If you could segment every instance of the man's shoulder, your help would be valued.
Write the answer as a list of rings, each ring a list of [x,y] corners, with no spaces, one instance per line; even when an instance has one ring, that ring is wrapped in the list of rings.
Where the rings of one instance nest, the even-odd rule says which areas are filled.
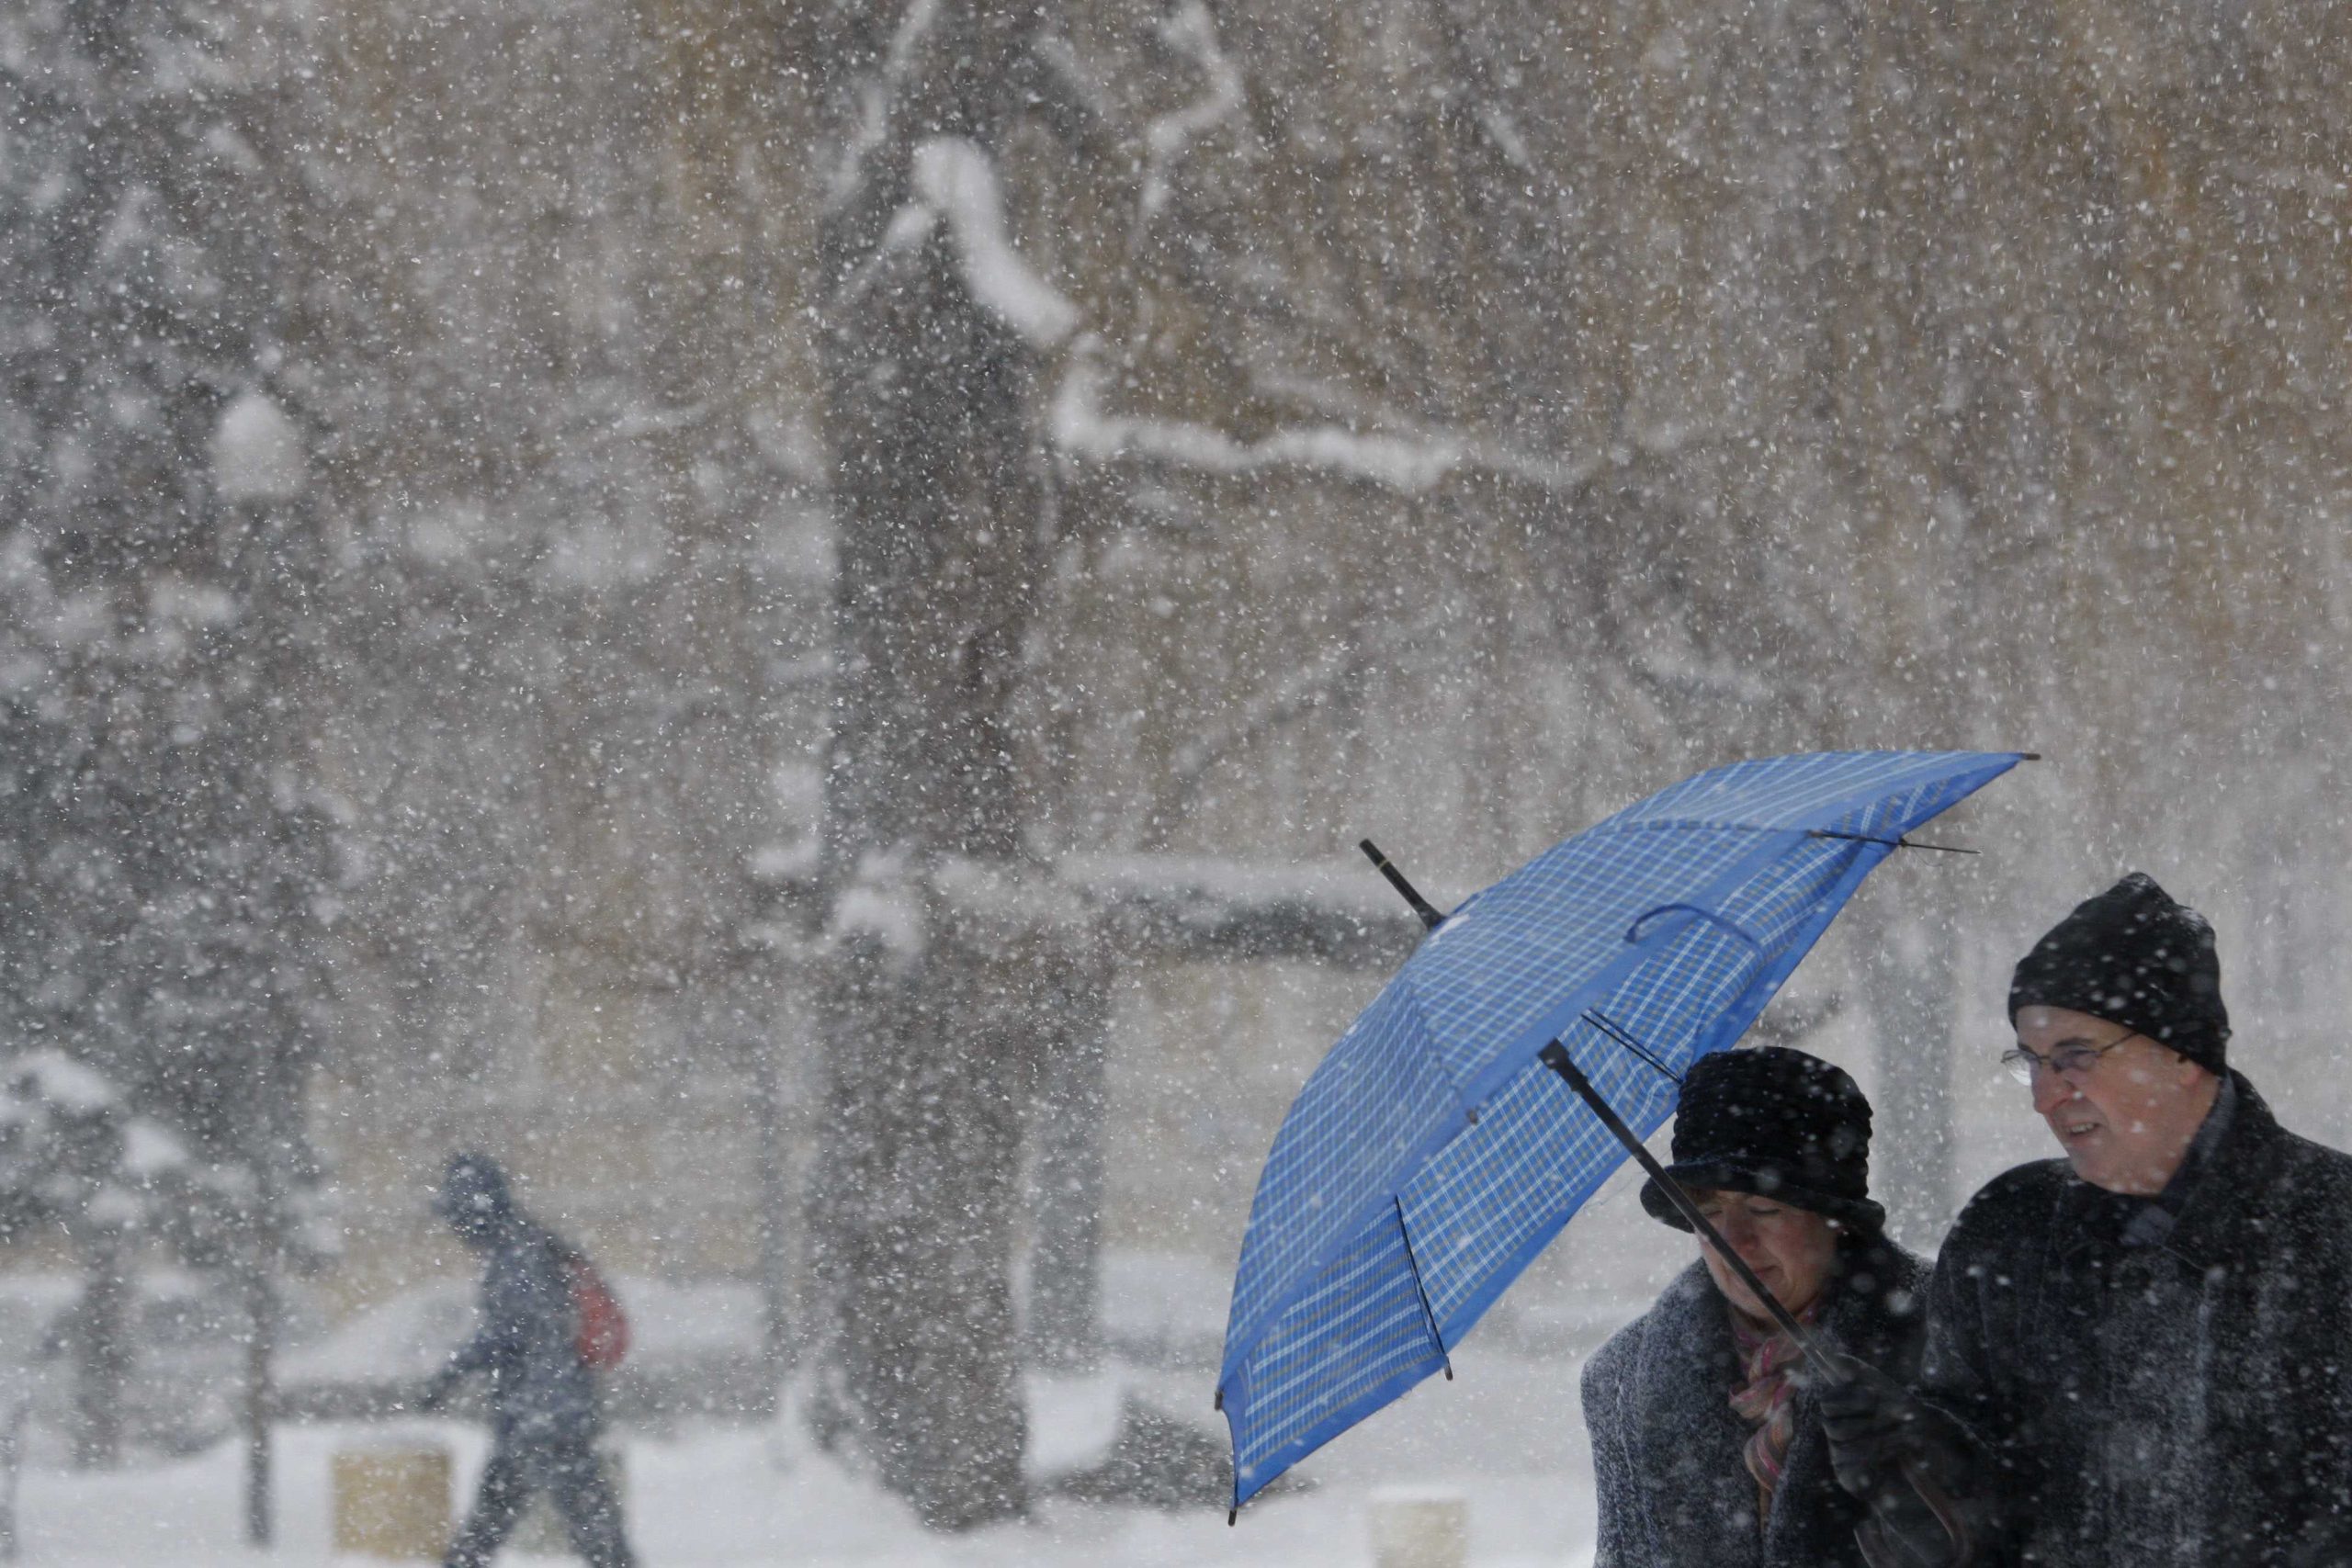
[[[1972,1198],[1962,1215],[1982,1206],[1996,1208],[2023,1201],[2041,1201],[2056,1196],[2075,1179],[2069,1162],[2061,1156],[2019,1163],[1987,1181]]]
[[[2280,1122],[2269,1102],[2242,1074],[2232,1073],[2237,1090],[2237,1116],[2243,1129],[2232,1142],[2250,1142],[2257,1146],[2267,1143],[2300,1171],[2336,1180],[2352,1180],[2352,1154],[2294,1132]]]
[[[1932,1270],[1931,1260],[1896,1243],[1883,1238],[1879,1247],[1872,1254],[1872,1261],[1883,1268],[1888,1276],[1887,1283],[1896,1289],[1913,1289],[1924,1281]]]
[[[1932,1272],[1931,1262],[1887,1237],[1878,1236],[1842,1254],[1843,1282],[1838,1297],[1839,1313],[1905,1317]]]
[[[2316,1204],[2335,1213],[2352,1201],[2352,1154],[2280,1128],[2278,1136],[2278,1162],[2271,1168],[2273,1184],[2294,1201],[2305,1204]]]
[[[1837,1339],[1841,1349],[1898,1377],[1908,1375],[1925,1328],[1925,1300],[1930,1268],[1925,1259],[1883,1237],[1847,1257],[1844,1280],[1823,1327]]]
[[[2270,1188],[2273,1198],[2327,1206],[2352,1200],[2352,1155],[2296,1133],[2281,1124],[2266,1100],[2242,1075],[2234,1075],[2239,1091],[2238,1125],[2224,1141],[2224,1159],[2237,1168],[2233,1179],[2242,1182],[2250,1179]]]
[[[2027,1162],[2008,1169],[1987,1182],[1965,1203],[1943,1247],[1948,1254],[1956,1244],[2011,1235],[2021,1225],[2030,1225],[2050,1216],[2063,1195],[2078,1180],[2064,1157]]]

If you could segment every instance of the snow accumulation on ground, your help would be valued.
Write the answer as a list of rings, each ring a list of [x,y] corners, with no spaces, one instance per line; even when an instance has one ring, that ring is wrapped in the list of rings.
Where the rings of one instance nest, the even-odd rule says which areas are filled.
[[[1592,1524],[1589,1464],[1577,1412],[1574,1360],[1467,1357],[1457,1362],[1461,1382],[1428,1383],[1302,1466],[1312,1488],[1256,1502],[1230,1529],[1220,1509],[1177,1513],[1046,1499],[1034,1520],[948,1538],[923,1531],[900,1503],[798,1438],[798,1425],[687,1427],[673,1437],[624,1437],[631,1533],[646,1568],[1185,1568],[1250,1564],[1367,1568],[1374,1562],[1367,1517],[1375,1494],[1391,1489],[1457,1491],[1468,1504],[1470,1563],[1491,1568],[1588,1568]],[[447,1444],[456,1457],[462,1502],[484,1452],[481,1430],[450,1421],[282,1427],[277,1459],[277,1546],[266,1552],[243,1544],[241,1449],[227,1442],[187,1460],[89,1474],[38,1463],[24,1474],[20,1500],[21,1561],[32,1568],[350,1568],[374,1561],[333,1552],[327,1477],[335,1450],[418,1441]],[[1087,1446],[1096,1402],[1082,1397],[1039,1404],[1035,1450],[1073,1456]],[[1127,1386],[1165,1407],[1199,1390],[1180,1374],[1133,1372]],[[522,1566],[565,1560],[509,1555],[500,1561]]]

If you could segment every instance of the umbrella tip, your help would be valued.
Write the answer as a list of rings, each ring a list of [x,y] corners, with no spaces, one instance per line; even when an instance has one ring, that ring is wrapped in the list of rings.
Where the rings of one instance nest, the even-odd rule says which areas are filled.
[[[2024,752],[2019,754],[2020,760],[2024,761],[2039,761],[2044,760],[2043,754],[2037,752]]]
[[[1228,1509],[1228,1528],[1232,1528],[1238,1522],[1238,1507]]]
[[[1430,904],[1369,838],[1360,840],[1359,848],[1422,920],[1426,928],[1433,930],[1443,922],[1445,916]]]

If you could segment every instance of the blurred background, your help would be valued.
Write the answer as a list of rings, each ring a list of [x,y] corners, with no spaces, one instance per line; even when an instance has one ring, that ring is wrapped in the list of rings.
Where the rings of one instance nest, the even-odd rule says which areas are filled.
[[[1996,1068],[2008,965],[2072,902],[2139,868],[2216,922],[2240,1064],[2298,1132],[2343,1143],[2346,671],[2352,23],[2314,1],[1887,6],[1835,0],[20,0],[0,22],[0,1168],[6,1355],[57,1364],[35,1427],[84,1465],[194,1450],[281,1416],[363,1413],[463,1332],[469,1266],[425,1207],[446,1155],[479,1146],[516,1169],[526,1202],[595,1254],[641,1320],[631,1418],[765,1420],[783,1398],[935,1527],[1015,1511],[1045,1428],[1022,1380],[1124,1368],[1204,1422],[1232,1266],[1260,1162],[1290,1096],[1419,931],[1351,846],[1371,835],[1441,904],[1688,771],[1747,754],[1855,747],[2020,748],[2047,754],[1928,834],[1981,855],[1896,855],[1758,1028],[1851,1066],[1880,1107],[1875,1171],[1905,1241],[1930,1247],[1967,1191],[2043,1141]],[[1614,1187],[1479,1331],[1558,1379],[1683,1260]]]

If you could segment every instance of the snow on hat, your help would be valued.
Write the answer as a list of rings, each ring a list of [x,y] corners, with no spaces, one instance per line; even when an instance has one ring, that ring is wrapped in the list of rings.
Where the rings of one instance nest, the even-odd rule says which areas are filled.
[[[1834,1065],[1792,1047],[1762,1046],[1709,1054],[1691,1065],[1684,1078],[1674,1129],[1668,1176],[1684,1188],[1738,1191],[1766,1197],[1834,1219],[1861,1234],[1875,1235],[1883,1227],[1884,1208],[1868,1197],[1868,1152],[1872,1119],[1870,1104],[1849,1075]],[[1641,1190],[1644,1207],[1654,1216],[1682,1230],[1691,1228],[1653,1179]]]
[[[2041,1005],[2081,1012],[2124,1026],[2217,1073],[2224,1071],[2231,1029],[2222,994],[2213,928],[2199,913],[2172,899],[2151,877],[2136,871],[2078,906],[2043,937],[2016,967],[2007,1001],[2011,1022],[2026,1006]]]

